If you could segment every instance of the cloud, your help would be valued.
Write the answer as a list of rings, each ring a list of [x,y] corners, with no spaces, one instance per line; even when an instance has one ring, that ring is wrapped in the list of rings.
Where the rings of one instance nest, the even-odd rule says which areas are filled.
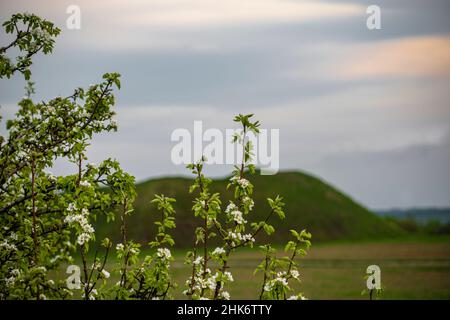
[[[448,0],[410,1],[379,0],[377,4],[382,8],[382,30],[371,31],[366,28],[366,6],[373,2],[352,0],[297,1],[293,0],[135,0],[131,1],[45,0],[33,1],[17,0],[13,2],[1,2],[0,17],[3,22],[13,12],[30,11],[54,21],[63,31],[51,56],[38,55],[34,60],[33,79],[36,83],[37,101],[55,96],[71,94],[73,88],[97,82],[103,72],[119,71],[122,75],[122,88],[117,94],[119,132],[113,134],[96,136],[89,151],[90,159],[96,163],[109,156],[118,158],[129,172],[139,179],[168,174],[186,174],[185,168],[170,163],[170,134],[174,128],[192,128],[193,120],[203,120],[205,127],[222,129],[233,125],[232,118],[235,113],[255,113],[264,128],[280,128],[280,161],[283,168],[306,169],[329,180],[370,206],[381,205],[448,204],[448,144],[440,148],[446,133],[450,131],[449,51]],[[1,113],[5,119],[12,117],[16,101],[23,95],[24,79],[18,76],[13,79],[0,81]],[[82,13],[82,30],[68,30],[66,9],[69,4],[79,5]],[[400,203],[395,199],[403,197],[395,191],[420,184],[424,174],[428,177],[422,184],[428,193],[413,192]],[[414,149],[421,145],[435,155],[433,161],[422,158],[420,152],[408,152],[404,157],[392,156],[398,150]],[[216,175],[225,175],[229,168],[215,167],[208,171]],[[0,131],[5,133],[3,120]]]
[[[348,51],[348,55],[343,62],[334,68],[334,72],[345,79],[351,79],[373,77],[450,77],[450,37],[427,36],[429,37],[412,37],[366,44],[358,44],[352,45]]]
[[[304,168],[321,176],[332,183],[337,185],[343,190],[350,193],[353,197],[372,208],[408,207],[415,206],[430,207],[449,206],[450,192],[450,144],[447,135],[447,140],[443,140],[440,144],[426,145],[420,144],[404,148],[382,152],[366,152],[338,154],[332,155],[317,162],[306,166]]]
[[[42,0],[33,4],[19,0],[13,4],[3,4],[1,16],[7,17],[7,14],[18,11],[33,11],[55,22],[65,30],[67,16],[66,9],[69,4],[79,5],[81,12],[81,30],[64,32],[62,37],[65,47],[89,50],[128,50],[168,50],[185,49],[197,52],[219,51],[224,49],[223,43],[232,44],[235,38],[244,38],[241,44],[253,37],[243,27],[285,25],[295,23],[319,22],[329,20],[351,17],[365,16],[365,7],[360,4],[342,2],[302,0],[228,0],[224,1],[198,0],[135,0],[131,1],[113,0],[104,1],[68,0],[55,1]],[[227,34],[230,29],[233,35]]]
[[[183,27],[204,27],[261,23],[267,24],[274,23],[301,22],[325,18],[350,16],[363,13],[364,7],[356,4],[313,1],[269,0],[234,0],[220,1],[198,0],[155,0],[151,1],[139,1],[133,9],[129,10],[130,6],[125,7],[118,19],[131,26]]]
[[[399,80],[423,78],[429,79],[433,78],[440,79],[448,84],[450,79],[450,37],[435,35],[429,36],[404,37],[378,41],[371,40],[370,42],[364,41],[346,43],[329,41],[318,41],[313,45],[300,47],[295,50],[298,61],[295,68],[289,67],[279,72],[282,78],[304,81],[315,82],[331,81],[335,83],[355,83],[367,80]]]
[[[106,7],[103,2],[81,2],[80,5],[85,22],[85,26],[75,39],[70,40],[98,50],[150,50],[154,51],[163,50],[184,50],[194,52],[225,52],[236,48],[236,38],[239,46],[248,46],[247,42],[255,41],[254,35],[248,34],[248,27],[257,26],[286,25],[292,23],[297,23],[319,22],[328,19],[335,19],[365,15],[365,7],[359,4],[326,2],[322,1],[264,0],[233,0],[221,1],[199,0],[136,0],[130,5],[121,1],[110,1]],[[92,13],[102,11],[101,17]]]

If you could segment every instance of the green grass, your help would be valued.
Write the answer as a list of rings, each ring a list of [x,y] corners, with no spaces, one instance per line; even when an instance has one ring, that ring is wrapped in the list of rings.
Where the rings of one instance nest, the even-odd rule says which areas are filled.
[[[381,299],[450,299],[450,242],[448,237],[436,237],[428,241],[418,241],[407,239],[391,242],[384,241],[356,243],[325,243],[312,247],[307,257],[299,260],[302,283],[297,288],[311,299],[368,299],[367,295],[362,297],[361,292],[365,287],[364,277],[367,266],[373,264],[379,265],[381,269],[381,281],[385,290],[382,295]],[[254,299],[258,297],[261,284],[262,274],[253,274],[254,268],[263,257],[257,250],[244,249],[239,251],[233,256],[230,264],[235,280],[231,285],[229,289],[233,299]],[[175,280],[179,285],[174,294],[176,299],[184,299],[181,293],[185,281],[190,272],[189,267],[183,264],[183,250],[174,250],[175,261],[172,267]],[[113,268],[113,261],[106,266],[109,271]],[[115,283],[118,279],[111,279],[111,283]]]
[[[371,264],[376,264],[380,266],[382,275],[382,284],[385,289],[382,299],[450,299],[450,243],[436,241],[427,243],[409,242],[388,242],[341,244],[326,244],[312,248],[310,254],[304,259],[299,261],[301,268],[302,282],[298,288],[308,297],[312,299],[362,299],[368,298],[360,295],[365,286],[364,276],[367,266]],[[261,275],[253,276],[253,268],[262,256],[247,251],[234,258],[236,267],[231,269],[236,275],[236,280],[230,290],[234,298],[251,298],[256,296],[260,287]]]
[[[391,223],[377,216],[341,192],[315,177],[299,172],[282,172],[272,176],[262,176],[258,174],[249,177],[255,188],[254,198],[255,202],[255,208],[250,217],[250,221],[264,220],[270,210],[265,198],[280,195],[284,198],[286,218],[283,222],[274,217],[271,222],[275,227],[277,231],[270,239],[271,243],[282,244],[288,240],[290,228],[300,230],[305,228],[313,234],[313,241],[317,242],[321,241],[356,240],[390,238],[405,234],[395,223]],[[127,220],[129,238],[142,243],[146,243],[153,237],[154,231],[153,221],[160,216],[149,202],[155,195],[161,193],[177,199],[175,206],[177,227],[173,233],[177,246],[190,246],[193,240],[193,231],[200,221],[193,217],[191,210],[194,195],[187,193],[192,180],[185,178],[162,178],[147,181],[137,185],[138,196],[135,205],[135,211]],[[111,237],[115,240],[120,239],[118,221],[107,225],[101,218],[96,226],[97,236],[100,240],[105,236]],[[224,208],[231,198],[232,192],[226,189],[227,179],[214,180],[211,187],[212,191],[221,193]]]

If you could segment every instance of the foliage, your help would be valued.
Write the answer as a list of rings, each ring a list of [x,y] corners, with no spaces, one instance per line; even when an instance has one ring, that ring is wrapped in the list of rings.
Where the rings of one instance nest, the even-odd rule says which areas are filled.
[[[56,281],[49,278],[50,271],[59,269],[61,263],[73,261],[72,253],[77,252],[81,255],[83,263],[83,289],[86,299],[95,294],[95,286],[104,273],[104,264],[95,257],[92,266],[88,265],[87,254],[91,243],[95,242],[95,231],[92,224],[100,214],[114,219],[116,206],[123,206],[130,197],[134,197],[134,178],[123,171],[116,160],[108,159],[98,165],[87,163],[86,150],[94,133],[116,131],[117,126],[113,119],[114,113],[113,109],[114,103],[113,86],[120,88],[120,76],[117,72],[103,75],[103,81],[86,89],[79,88],[69,97],[57,97],[48,101],[34,102],[32,98],[34,91],[32,83],[28,81],[25,97],[18,103],[19,109],[14,119],[7,122],[8,137],[0,137],[0,218],[2,227],[0,231],[0,298],[26,299],[67,298],[73,294],[67,287],[65,281]],[[16,39],[8,45],[0,49],[0,78],[12,76],[16,72],[22,73],[27,81],[31,74],[30,69],[32,56],[39,52],[48,53],[52,51],[54,40],[59,31],[52,23],[30,14],[17,14],[3,24],[7,33],[15,33]],[[46,171],[54,165],[55,159],[63,159],[73,164],[76,173],[66,176],[56,176]],[[6,52],[17,46],[22,54],[14,65],[6,56]],[[111,245],[107,239],[102,243],[106,249],[105,258]],[[100,186],[109,188],[106,193]]]
[[[303,230],[299,234],[296,230],[291,230],[291,234],[294,239],[288,242],[285,247],[285,252],[290,253],[291,254],[280,259],[276,259],[276,252],[269,244],[259,247],[265,253],[265,258],[256,269],[255,273],[263,270],[264,276],[261,288],[260,299],[276,299],[274,300],[286,299],[288,293],[294,290],[289,285],[289,281],[296,281],[300,282],[300,274],[298,270],[298,266],[295,260],[296,257],[302,257],[307,254],[307,250],[311,245],[311,234]],[[301,292],[290,296],[287,300],[304,300],[305,298]]]
[[[60,29],[56,28],[52,23],[33,14],[22,13],[12,15],[11,19],[3,23],[6,33],[14,35],[14,40],[4,47],[0,48],[0,79],[4,77],[10,78],[16,72],[22,73],[26,80],[29,80],[31,75],[30,67],[32,63],[32,57],[36,54],[41,51],[45,54],[52,53],[54,42],[54,38],[60,33]],[[14,62],[5,55],[6,51],[16,47],[22,53],[17,56]]]
[[[128,238],[127,221],[132,212],[136,194],[134,177],[123,171],[116,159],[107,159],[98,165],[88,162],[86,150],[95,133],[116,131],[113,88],[120,89],[120,74],[106,73],[101,82],[86,89],[78,88],[69,97],[57,97],[48,101],[36,102],[31,98],[34,93],[32,81],[27,83],[26,96],[18,103],[19,109],[15,118],[7,122],[8,136],[0,138],[0,281],[0,299],[66,299],[80,296],[85,300],[104,299],[168,299],[176,285],[172,279],[170,266],[174,259],[170,250],[175,242],[170,232],[176,227],[174,205],[175,199],[157,194],[151,202],[161,214],[155,223],[157,231],[155,237],[147,244],[149,254],[142,256],[142,245]],[[251,222],[254,207],[253,186],[245,175],[255,173],[255,167],[251,164],[253,147],[248,138],[248,133],[258,134],[260,123],[252,120],[253,115],[239,115],[233,120],[242,125],[242,130],[233,137],[233,142],[242,147],[242,161],[234,170],[227,186],[233,197],[223,210],[221,195],[210,191],[211,180],[203,175],[205,157],[187,167],[196,177],[188,192],[197,194],[192,207],[193,215],[202,222],[194,231],[193,249],[186,254],[186,261],[192,268],[184,293],[192,299],[231,299],[226,286],[234,280],[230,270],[230,256],[237,250],[244,247],[252,247],[261,230],[269,236],[276,231],[270,220],[275,216],[281,219],[285,217],[283,199],[279,196],[267,199],[267,213],[264,220]],[[2,26],[16,38],[10,44],[0,49],[0,78],[10,77],[17,72],[22,73],[27,81],[31,78],[31,58],[39,52],[50,53],[59,30],[51,23],[31,14],[16,14]],[[292,230],[293,240],[287,244],[286,249],[290,256],[281,260],[276,259],[270,246],[266,246],[262,299],[286,299],[289,279],[299,279],[295,258],[306,254],[304,247],[309,248],[311,235],[305,231],[298,233]],[[73,288],[68,281],[52,279],[52,272],[60,270],[63,264],[74,263],[73,254],[79,254],[82,263],[81,286]],[[101,216],[107,221],[120,220],[121,241],[115,244],[109,238],[97,239],[94,224]],[[48,172],[58,158],[68,162],[74,167],[74,173],[66,176],[56,176]],[[106,270],[107,262],[114,248],[118,265],[112,270]],[[14,64],[5,54],[13,47],[18,47],[20,53]],[[216,237],[221,245],[212,249],[209,241]],[[109,283],[113,277],[111,272],[120,280],[114,284]],[[277,272],[278,268],[285,268],[286,263],[286,270]]]
[[[254,207],[254,202],[252,198],[253,186],[245,177],[246,172],[254,173],[255,169],[251,162],[253,156],[251,143],[248,139],[248,132],[258,133],[259,121],[251,122],[252,115],[237,115],[234,120],[242,125],[243,129],[233,136],[233,142],[242,145],[242,160],[240,166],[236,166],[227,188],[233,190],[234,200],[229,202],[226,208],[222,213],[220,195],[209,191],[211,180],[204,177],[202,170],[206,160],[203,156],[199,163],[188,165],[188,167],[196,177],[189,191],[192,192],[198,189],[199,195],[194,201],[193,211],[195,216],[203,219],[203,226],[197,228],[195,234],[194,249],[187,254],[186,263],[192,265],[192,274],[186,282],[187,288],[184,293],[194,299],[229,299],[230,295],[225,289],[227,283],[233,281],[233,277],[229,269],[229,258],[234,251],[242,247],[248,246],[252,247],[256,236],[262,229],[268,234],[274,233],[274,228],[268,223],[270,218],[274,215],[284,218],[282,198],[277,196],[275,200],[267,199],[270,209],[266,219],[262,221],[249,223],[248,218]],[[208,246],[208,240],[215,237],[219,237],[222,244],[211,251]],[[215,272],[210,271],[209,262],[215,262]],[[197,247],[200,243],[203,247],[203,255],[199,254]]]
[[[174,242],[167,230],[176,228],[174,216],[175,212],[172,206],[175,199],[166,197],[163,195],[156,195],[154,200],[150,201],[161,211],[161,220],[154,222],[158,230],[154,240],[148,244],[153,249],[153,253],[144,257],[143,262],[139,263],[140,245],[128,240],[127,243],[125,230],[123,234],[123,243],[117,244],[116,248],[118,261],[122,261],[119,267],[120,275],[120,280],[113,289],[116,294],[116,299],[137,299],[148,300],[165,299],[171,297],[169,290],[175,286],[171,278],[170,271],[170,264],[173,260],[169,247],[174,245]]]
[[[282,195],[284,204],[283,210],[287,213],[285,219],[271,219],[270,223],[277,231],[268,236],[263,232],[258,236],[258,240],[264,243],[268,241],[277,246],[281,246],[289,240],[291,229],[301,230],[305,227],[313,234],[315,243],[342,240],[348,241],[375,240],[398,238],[406,234],[397,224],[388,222],[385,218],[377,216],[338,190],[318,178],[306,173],[290,171],[291,172],[280,172],[275,175],[268,176],[256,174],[251,176],[251,182],[254,187],[252,198],[254,202],[254,207],[252,211],[252,221],[259,221],[264,220],[267,214],[267,198],[275,198],[274,194]],[[172,233],[177,248],[187,248],[192,246],[191,233],[192,226],[197,224],[201,221],[192,214],[192,202],[196,196],[196,192],[190,194],[186,192],[194,180],[189,177],[167,177],[153,179],[136,184],[136,189],[138,194],[134,206],[134,210],[128,221],[130,237],[139,242],[144,243],[150,241],[153,228],[146,227],[148,216],[148,199],[155,194],[165,194],[178,200],[173,206],[177,212],[177,227]],[[211,193],[220,193],[223,207],[234,199],[234,194],[226,188],[229,183],[229,177],[213,179],[209,187]],[[116,240],[121,239],[117,221],[106,225],[100,220],[95,225],[98,236],[111,238]],[[220,245],[219,236],[208,241],[212,245]]]

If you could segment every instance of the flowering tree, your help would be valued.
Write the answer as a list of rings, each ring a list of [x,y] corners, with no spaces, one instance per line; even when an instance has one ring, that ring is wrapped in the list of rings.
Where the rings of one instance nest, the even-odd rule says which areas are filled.
[[[69,97],[59,97],[36,103],[32,98],[34,92],[30,68],[33,56],[39,52],[50,53],[59,30],[50,22],[31,14],[16,14],[2,25],[13,38],[12,42],[0,49],[0,78],[8,78],[19,72],[27,80],[26,95],[18,104],[19,108],[15,118],[7,122],[8,135],[0,139],[0,299],[67,299],[73,296],[85,299],[170,299],[175,285],[171,271],[171,264],[174,259],[170,250],[175,244],[170,231],[176,227],[174,205],[175,199],[157,194],[152,202],[160,214],[155,223],[157,230],[153,240],[148,244],[148,255],[141,256],[141,244],[127,237],[127,218],[133,211],[133,203],[136,197],[134,177],[123,171],[117,161],[109,158],[97,165],[87,161],[86,149],[95,133],[116,131],[113,88],[120,89],[120,74],[106,73],[101,82],[86,89],[78,88]],[[272,234],[275,230],[270,221],[273,217],[284,218],[282,197],[268,198],[268,213],[263,221],[251,222],[253,207],[253,186],[246,176],[254,173],[252,145],[248,137],[249,133],[258,134],[260,123],[252,120],[252,115],[237,115],[234,120],[242,125],[242,130],[233,136],[233,142],[242,147],[242,161],[233,172],[228,185],[234,196],[223,210],[220,194],[209,191],[212,181],[202,174],[206,158],[187,166],[196,177],[188,192],[198,192],[192,208],[193,214],[202,223],[194,232],[193,249],[186,254],[186,262],[191,268],[183,294],[192,299],[230,299],[229,283],[234,281],[229,262],[232,254],[243,247],[253,247],[259,233]],[[264,261],[257,267],[265,273],[259,299],[285,299],[293,290],[289,285],[290,280],[300,280],[295,258],[306,254],[311,235],[305,231],[299,233],[292,231],[294,239],[287,244],[285,250],[291,254],[283,259],[277,259],[270,244],[261,247],[265,255]],[[114,245],[110,239],[96,239],[93,224],[101,214],[108,221],[120,219],[121,242]],[[64,263],[74,263],[73,255],[78,255],[82,265],[79,287],[72,287],[63,279],[54,276]],[[75,173],[65,176],[55,176],[47,171],[54,166],[55,159],[63,159],[72,164]],[[116,267],[106,271],[113,246],[116,254]],[[19,53],[14,62],[6,55],[15,47]],[[212,249],[210,244],[212,238],[218,238],[220,245]],[[304,298],[302,293],[290,295],[292,299]],[[109,283],[113,273],[118,280],[115,284]]]
[[[242,130],[233,135],[233,142],[241,146],[243,156],[240,166],[236,166],[229,181],[228,189],[233,189],[234,199],[227,204],[226,209],[222,211],[219,193],[211,194],[208,187],[212,181],[204,176],[202,172],[205,160],[204,156],[198,163],[187,166],[196,177],[189,191],[192,192],[198,189],[199,195],[194,201],[193,211],[195,216],[201,218],[203,222],[203,226],[196,229],[195,233],[194,250],[187,252],[186,263],[192,265],[192,272],[186,283],[187,288],[183,293],[193,299],[230,299],[230,293],[225,290],[228,282],[235,281],[229,269],[229,259],[232,253],[240,248],[248,246],[253,247],[257,235],[262,229],[268,236],[276,230],[269,222],[274,215],[284,220],[285,214],[283,210],[284,204],[281,197],[277,196],[273,199],[267,198],[269,210],[265,220],[257,222],[249,222],[254,205],[254,201],[251,197],[253,193],[253,186],[250,181],[245,178],[246,173],[255,174],[255,166],[251,164],[253,156],[253,147],[251,142],[248,138],[248,133],[259,134],[259,121],[251,122],[253,114],[236,116],[234,120],[242,125]],[[268,293],[260,295],[260,299],[267,298],[273,299],[286,298],[286,292],[291,289],[286,282],[291,278],[298,279],[298,273],[294,259],[296,255],[306,253],[303,249],[298,248],[298,242],[306,242],[309,248],[309,240],[304,239],[311,236],[304,231],[300,235],[295,231],[291,232],[299,238],[293,248],[293,242],[289,242],[285,249],[295,252],[289,260],[290,264],[283,277],[286,284],[281,294],[273,294],[275,289],[270,286],[273,270],[268,268],[275,268],[276,262],[269,263],[265,270],[263,289]],[[213,250],[209,250],[208,239],[218,236],[222,242],[222,246],[217,247]],[[213,263],[216,271],[212,272],[209,263]],[[302,297],[300,293],[297,297]]]
[[[103,269],[104,264],[98,265],[96,257],[92,268],[87,261],[88,245],[95,240],[95,231],[91,224],[99,214],[106,215],[109,220],[114,218],[116,206],[128,209],[134,196],[134,178],[122,171],[116,160],[107,159],[98,165],[86,163],[86,149],[93,134],[105,131],[113,131],[117,129],[112,109],[114,105],[113,86],[120,88],[119,74],[113,73],[103,75],[103,81],[86,89],[78,88],[69,97],[57,97],[48,101],[34,102],[32,98],[34,91],[32,83],[28,82],[25,97],[18,103],[19,107],[16,118],[7,122],[8,137],[0,137],[0,225],[0,298],[66,298],[72,294],[63,280],[57,282],[48,278],[50,271],[58,269],[61,262],[73,261],[71,254],[77,250],[83,262],[83,289],[86,299],[94,294],[96,279],[107,273]],[[30,79],[31,58],[41,51],[46,54],[52,51],[55,36],[61,31],[51,23],[31,14],[16,14],[3,24],[7,33],[11,33],[15,38],[10,44],[0,49],[0,78],[10,77],[16,72],[23,74],[26,80]],[[74,174],[58,177],[46,171],[58,158],[65,159],[74,165]],[[13,48],[18,49],[19,54],[14,64],[6,54]],[[102,243],[109,249],[111,243],[107,239]],[[107,192],[99,186],[108,187]]]
[[[300,276],[295,259],[298,256],[306,256],[306,251],[311,245],[310,239],[312,235],[304,230],[299,233],[295,230],[291,230],[291,234],[295,238],[286,244],[285,249],[290,255],[281,259],[275,258],[276,250],[272,248],[270,244],[265,245],[260,247],[265,256],[264,260],[258,266],[254,272],[263,271],[264,276],[261,288],[260,299],[276,299],[274,300],[286,299],[288,293],[293,291],[289,284],[290,280],[300,282]],[[302,293],[298,293],[290,296],[288,300],[306,299]]]
[[[169,229],[175,228],[174,216],[175,212],[172,205],[175,199],[167,197],[163,195],[156,195],[154,200],[150,201],[161,211],[161,216],[160,220],[155,222],[157,229],[157,233],[154,240],[148,243],[153,252],[149,255],[145,256],[139,264],[140,245],[126,239],[126,234],[124,220],[122,220],[122,243],[117,244],[116,248],[118,261],[121,261],[119,266],[120,274],[120,280],[112,289],[115,293],[116,299],[130,299],[153,300],[171,298],[169,290],[174,287],[174,283],[171,277],[170,270],[170,264],[173,260],[171,252],[168,248],[175,244],[173,239],[168,232]]]

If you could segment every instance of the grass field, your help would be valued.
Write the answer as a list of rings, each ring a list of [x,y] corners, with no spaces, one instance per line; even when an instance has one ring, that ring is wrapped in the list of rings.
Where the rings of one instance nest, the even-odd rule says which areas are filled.
[[[340,244],[319,246],[311,249],[311,254],[301,263],[302,267],[303,282],[301,288],[305,295],[313,299],[362,299],[361,292],[365,285],[364,277],[367,266],[371,264],[380,265],[382,284],[385,289],[382,297],[386,299],[450,299],[450,243],[367,243],[365,244]]]
[[[388,242],[346,243],[322,244],[312,247],[308,256],[299,261],[302,281],[299,288],[309,299],[367,299],[367,295],[362,297],[361,292],[365,287],[364,277],[367,266],[373,264],[379,265],[381,269],[381,280],[384,290],[381,299],[450,299],[450,242],[448,238],[441,238],[436,241],[412,240]],[[235,280],[229,289],[233,299],[253,299],[258,297],[261,284],[262,273],[253,274],[254,269],[263,256],[256,250],[244,250],[235,254],[230,264]],[[183,263],[183,256],[181,251],[176,251],[172,270],[179,287],[174,294],[177,299],[184,299],[180,293],[190,270]],[[108,269],[114,268],[111,264]]]
[[[300,286],[302,292],[311,299],[366,299],[361,293],[365,286],[364,276],[368,265],[375,264],[380,265],[382,285],[385,289],[382,299],[450,299],[450,243],[433,242],[423,243],[382,243],[344,244],[330,244],[313,247],[308,257],[300,261],[302,282]],[[253,275],[254,266],[261,260],[260,254],[251,252],[241,252],[236,255],[231,264],[235,280],[230,289],[230,293],[234,299],[250,299],[258,296],[262,274]],[[177,275],[181,275],[184,268],[177,268]],[[183,278],[177,278],[178,282],[182,283]]]

